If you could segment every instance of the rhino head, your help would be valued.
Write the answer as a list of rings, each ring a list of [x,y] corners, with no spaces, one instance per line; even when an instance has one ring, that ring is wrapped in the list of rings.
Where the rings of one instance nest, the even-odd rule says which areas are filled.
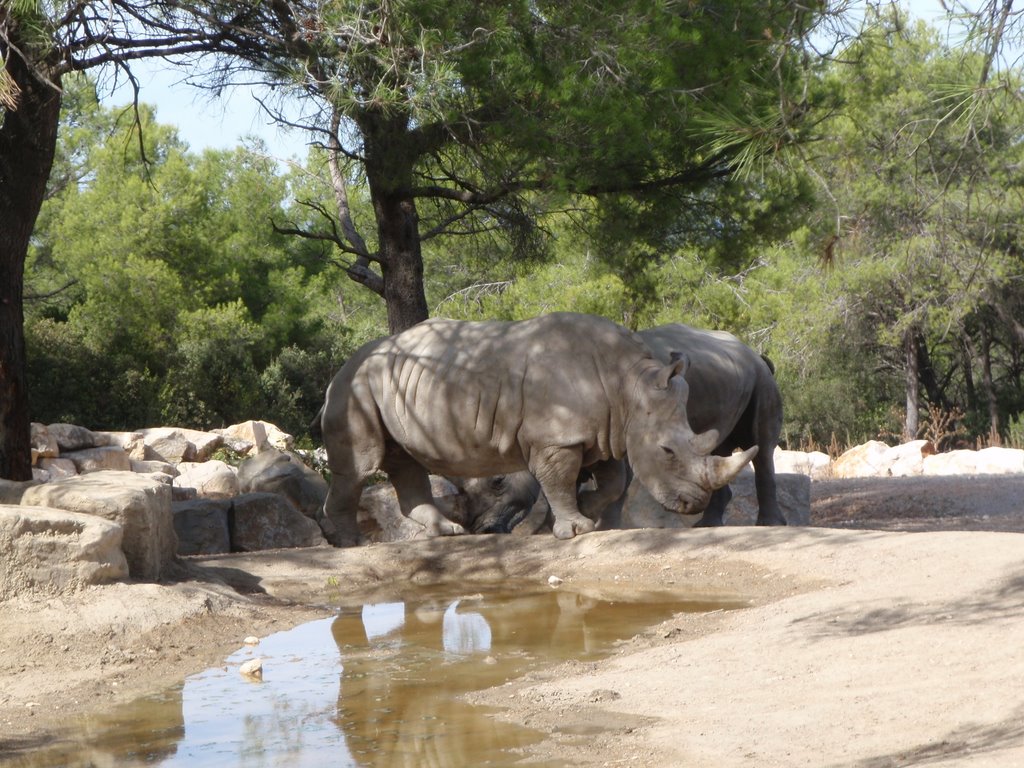
[[[696,435],[689,426],[687,411],[689,388],[684,376],[688,361],[686,357],[673,352],[672,362],[665,366],[654,367],[642,373],[626,433],[626,450],[633,471],[653,497],[666,508],[684,514],[694,514],[705,510],[713,491],[728,484],[757,453],[757,447],[726,457],[711,455],[721,439],[716,429]]]

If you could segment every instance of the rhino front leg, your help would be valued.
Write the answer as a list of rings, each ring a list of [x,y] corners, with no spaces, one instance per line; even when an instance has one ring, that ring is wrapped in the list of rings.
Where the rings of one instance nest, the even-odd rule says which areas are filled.
[[[554,519],[553,532],[558,539],[569,539],[579,534],[586,533],[594,530],[596,526],[595,522],[581,514],[577,505],[577,481],[582,461],[581,451],[567,448],[552,448],[542,450],[531,456],[530,469],[539,483],[546,497]]]
[[[708,504],[700,520],[693,527],[716,527],[724,525],[724,514],[727,506],[733,495],[730,487],[726,485],[714,491],[711,496]]]
[[[387,454],[384,468],[396,491],[401,511],[404,515],[424,526],[427,536],[457,535],[465,532],[463,527],[445,517],[434,503],[427,470],[404,451],[396,450]]]
[[[777,489],[774,465],[774,445],[772,450],[760,450],[753,460],[753,464],[755,475],[755,486],[759,509],[756,524],[760,526],[777,525],[787,525],[787,521],[779,505],[777,497]]]

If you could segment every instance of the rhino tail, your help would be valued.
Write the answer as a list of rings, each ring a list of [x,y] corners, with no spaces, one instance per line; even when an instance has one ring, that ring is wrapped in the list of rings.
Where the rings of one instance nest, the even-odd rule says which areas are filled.
[[[308,431],[311,437],[318,442],[323,442],[322,421],[325,406],[321,406],[321,407],[317,414],[308,426]]]
[[[766,355],[762,354],[760,356],[767,366],[769,370],[774,377],[776,371],[775,367],[772,361]]]

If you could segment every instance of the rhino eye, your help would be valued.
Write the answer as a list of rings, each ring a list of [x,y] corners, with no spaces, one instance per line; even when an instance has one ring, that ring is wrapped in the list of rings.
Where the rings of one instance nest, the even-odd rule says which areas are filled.
[[[664,445],[660,445],[661,449],[666,455],[671,457],[675,457],[675,451],[669,447]]]

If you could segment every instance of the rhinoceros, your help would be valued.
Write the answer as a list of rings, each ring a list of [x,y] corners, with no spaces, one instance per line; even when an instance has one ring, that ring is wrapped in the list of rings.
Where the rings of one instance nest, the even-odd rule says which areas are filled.
[[[774,466],[774,455],[782,425],[782,400],[770,362],[728,332],[696,329],[682,324],[669,324],[638,332],[640,336],[658,359],[668,362],[678,350],[684,350],[691,363],[685,375],[690,389],[687,411],[690,427],[697,431],[709,431],[723,436],[713,453],[728,456],[736,449],[759,448],[753,460],[758,507],[757,525],[786,525],[786,520],[778,504]],[[698,526],[722,526],[725,509],[732,495],[726,484],[714,491]]]
[[[518,322],[471,322],[431,319],[399,334],[366,344],[348,360],[329,385],[319,422],[332,476],[321,522],[328,540],[340,547],[357,543],[356,511],[364,482],[377,471],[384,470],[395,487],[402,512],[425,525],[429,535],[462,532],[460,527],[446,519],[432,502],[427,472],[457,477],[477,477],[529,470],[539,482],[552,509],[554,536],[565,539],[593,530],[596,524],[578,509],[576,481],[582,467],[588,467],[604,494],[620,495],[626,481],[621,459],[628,453],[635,474],[659,504],[684,512],[705,507],[713,490],[726,485],[758,450],[727,457],[709,455],[720,441],[717,433],[694,434],[686,418],[688,389],[681,360],[666,364],[656,360],[637,335],[606,319],[574,313],[556,313]]]
[[[697,432],[713,431],[722,436],[714,452],[720,455],[728,455],[736,448],[759,447],[753,461],[759,509],[758,525],[785,525],[786,521],[777,501],[773,456],[782,424],[781,397],[769,362],[729,333],[696,329],[680,324],[671,324],[638,332],[655,356],[667,364],[675,354],[683,353],[690,361],[685,376],[690,389],[687,407],[689,426]],[[534,507],[540,492],[539,485],[527,471],[464,484],[463,491],[468,494],[474,532],[508,532]],[[623,499],[611,500],[604,497],[583,510],[607,529],[620,526]],[[727,484],[713,492],[698,526],[721,526],[731,492]]]

